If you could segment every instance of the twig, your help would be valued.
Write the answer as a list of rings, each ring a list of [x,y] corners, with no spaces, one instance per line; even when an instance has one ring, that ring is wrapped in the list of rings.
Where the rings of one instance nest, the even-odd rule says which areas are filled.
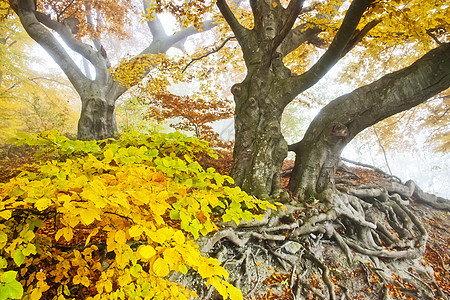
[[[183,68],[182,73],[184,73],[187,68],[194,62],[198,60],[200,60],[212,54],[217,52],[222,48],[223,48],[228,41],[235,38],[235,36],[231,36],[233,37],[229,37],[223,41],[223,42],[218,48],[214,49],[207,53],[199,57],[195,58],[194,58]]]
[[[373,130],[378,141],[379,145],[382,150],[383,154],[386,164],[391,176],[392,176],[392,172],[387,158],[385,149],[381,142],[381,141],[377,132],[375,126],[372,126]]]

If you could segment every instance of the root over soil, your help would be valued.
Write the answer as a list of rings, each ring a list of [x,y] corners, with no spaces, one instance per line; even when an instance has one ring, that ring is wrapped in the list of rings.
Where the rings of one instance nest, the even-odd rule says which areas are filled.
[[[446,224],[437,222],[443,218],[449,220],[450,201],[423,192],[414,182],[401,183],[398,179],[373,169],[341,165],[336,180],[336,190],[326,199],[309,199],[285,203],[285,210],[268,211],[262,222],[244,222],[238,225],[222,224],[222,230],[200,241],[203,252],[220,260],[230,274],[231,282],[240,288],[247,299],[449,299],[450,291],[442,276],[449,276],[448,238],[437,242],[434,230],[431,241],[427,230],[432,226],[440,226],[444,231]],[[193,274],[181,278],[174,274],[173,279],[196,289],[201,299],[221,299],[211,287],[199,285]],[[437,264],[430,267],[430,259]],[[441,215],[439,220],[432,213]]]

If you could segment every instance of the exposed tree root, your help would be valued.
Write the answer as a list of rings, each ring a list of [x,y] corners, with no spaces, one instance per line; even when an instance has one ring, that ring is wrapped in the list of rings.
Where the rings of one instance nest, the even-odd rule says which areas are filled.
[[[410,198],[414,197],[420,201],[429,204],[429,200],[423,200],[424,194],[414,183],[402,184],[398,180],[389,181],[384,178],[360,184],[356,175],[344,171],[339,178],[337,188],[329,199],[310,199],[301,203],[286,205],[287,210],[269,211],[262,222],[244,222],[238,226],[229,224],[222,224],[224,228],[200,242],[201,251],[219,259],[230,274],[231,283],[237,285],[248,299],[354,299],[356,290],[361,299],[447,299],[445,293],[439,289],[426,269],[418,263],[425,250],[428,235],[424,227],[408,207]],[[203,287],[203,299],[215,299],[211,289]],[[362,266],[359,273],[351,270],[358,269],[358,265]],[[440,208],[447,208],[440,201]],[[275,274],[280,274],[278,280]]]

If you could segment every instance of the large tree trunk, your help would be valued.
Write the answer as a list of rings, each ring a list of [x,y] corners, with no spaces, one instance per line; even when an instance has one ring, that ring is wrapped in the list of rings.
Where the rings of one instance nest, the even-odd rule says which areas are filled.
[[[82,108],[78,125],[78,130],[77,139],[82,140],[96,140],[105,139],[113,136],[117,131],[114,110],[114,104],[109,104],[104,98],[89,98],[87,99],[82,99]]]
[[[279,176],[283,161],[287,154],[287,146],[280,130],[281,115],[286,105],[290,103],[297,95],[314,84],[353,46],[350,41],[363,13],[370,3],[370,0],[355,0],[350,7],[340,29],[325,55],[307,72],[299,76],[292,74],[282,61],[284,57],[303,43],[316,39],[322,28],[303,24],[292,28],[302,9],[303,1],[291,1],[287,7],[283,7],[278,1],[270,2],[259,0],[250,1],[254,17],[254,28],[248,29],[242,26],[224,0],[218,0],[217,4],[221,12],[235,34],[242,49],[248,72],[246,79],[241,83],[233,86],[232,91],[236,103],[235,118],[235,140],[234,159],[231,174],[237,184],[246,191],[258,197],[279,196],[281,191]]]
[[[231,174],[237,184],[245,190],[258,197],[277,196],[281,193],[279,176],[283,162],[287,154],[287,144],[280,130],[281,117],[284,107],[279,99],[280,95],[277,85],[278,79],[283,75],[272,72],[261,72],[259,68],[251,68],[247,77],[242,83],[233,86],[232,91],[234,95],[236,104],[235,115],[235,136],[234,159]]]
[[[340,154],[345,146],[360,132],[366,128],[388,117],[422,103],[434,95],[450,87],[450,44],[444,44],[431,51],[410,66],[396,72],[389,74],[370,84],[357,89],[351,93],[340,97],[336,99],[323,108],[319,114],[310,125],[302,141],[289,148],[296,153],[295,165],[289,186],[291,191],[299,197],[319,194],[334,186],[334,176],[339,160]]]

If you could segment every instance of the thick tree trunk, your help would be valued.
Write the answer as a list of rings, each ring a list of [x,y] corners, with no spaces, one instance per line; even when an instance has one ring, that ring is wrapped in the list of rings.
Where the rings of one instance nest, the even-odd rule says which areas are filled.
[[[357,89],[351,93],[340,97],[325,106],[310,125],[302,141],[289,147],[296,153],[296,160],[289,186],[291,191],[299,197],[319,194],[334,186],[334,176],[341,152],[348,143],[360,132],[366,128],[388,117],[422,103],[450,86],[450,44],[444,44],[428,53],[410,66],[399,71],[389,74],[370,84]]]
[[[256,68],[250,71],[246,79],[241,83],[233,86],[232,91],[234,95],[236,104],[235,117],[235,136],[234,159],[231,174],[237,184],[246,191],[258,197],[277,196],[281,193],[279,176],[283,162],[287,154],[287,144],[281,133],[281,117],[284,107],[279,98],[281,94],[277,87],[277,77],[273,72],[263,73]]]
[[[294,25],[302,10],[303,0],[290,1],[287,7],[283,7],[279,1],[252,0],[250,3],[254,18],[254,26],[251,30],[243,27],[239,22],[225,0],[218,0],[217,5],[236,37],[242,49],[248,72],[246,79],[240,84],[234,86],[232,90],[236,104],[236,125],[234,160],[231,174],[235,179],[236,183],[246,191],[258,197],[277,196],[281,193],[279,178],[282,163],[287,154],[285,141],[280,131],[280,121],[283,110],[296,96],[316,83],[353,46],[351,39],[363,13],[370,4],[371,0],[354,0],[350,6],[344,20],[329,49],[317,63],[308,71],[301,75],[292,74],[284,65],[283,58],[300,45],[316,38],[323,29],[309,24]]]
[[[112,137],[117,132],[117,128],[114,111],[114,104],[109,104],[104,98],[89,98],[87,99],[82,99],[82,108],[78,125],[78,130],[77,139],[82,140],[99,140]]]

